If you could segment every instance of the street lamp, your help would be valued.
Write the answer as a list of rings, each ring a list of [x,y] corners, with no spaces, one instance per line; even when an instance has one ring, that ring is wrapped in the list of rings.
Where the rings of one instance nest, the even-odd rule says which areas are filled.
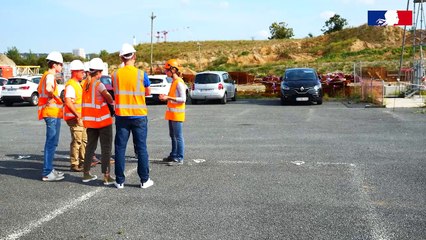
[[[150,18],[151,18],[151,45],[150,60],[150,73],[152,76],[153,72],[152,66],[153,62],[152,64],[153,54],[153,20],[157,17],[155,16],[154,15],[152,11],[152,14]]]
[[[201,43],[199,42],[197,42],[198,48],[198,55],[199,61],[198,62],[199,66],[199,70],[201,70],[201,50],[200,52],[201,47]]]

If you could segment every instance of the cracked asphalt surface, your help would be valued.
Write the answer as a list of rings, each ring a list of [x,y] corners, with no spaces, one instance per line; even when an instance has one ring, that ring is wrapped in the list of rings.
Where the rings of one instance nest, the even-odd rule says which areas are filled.
[[[322,105],[299,105],[281,106],[277,100],[240,100],[225,105],[210,103],[187,106],[187,120],[184,125],[186,149],[185,164],[179,167],[169,167],[160,162],[170,151],[167,122],[163,120],[165,105],[149,105],[148,149],[150,157],[151,177],[156,185],[147,189],[140,189],[131,140],[128,145],[126,169],[127,177],[124,189],[103,186],[100,180],[85,184],[81,182],[82,173],[69,172],[69,152],[70,134],[66,123],[62,124],[60,142],[54,164],[57,169],[65,172],[65,179],[60,182],[41,182],[44,136],[44,121],[36,121],[36,108],[21,104],[10,107],[0,106],[0,239],[426,239],[426,116],[415,109],[351,108],[339,102],[326,102]],[[92,171],[101,178],[100,165]]]

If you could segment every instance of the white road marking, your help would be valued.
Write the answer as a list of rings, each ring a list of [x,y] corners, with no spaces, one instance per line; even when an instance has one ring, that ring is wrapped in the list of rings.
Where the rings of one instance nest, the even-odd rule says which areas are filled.
[[[292,161],[291,163],[299,166],[305,164],[305,162],[303,161]]]
[[[50,221],[68,211],[75,208],[83,202],[90,199],[97,194],[109,188],[107,187],[100,187],[93,191],[87,193],[72,201],[68,201],[62,204],[62,206],[54,210],[45,216],[40,219],[36,220],[17,228],[18,229],[13,232],[6,237],[0,240],[12,240],[20,238],[28,234],[35,229],[39,227],[45,223]],[[137,168],[133,168],[133,169],[126,171],[125,174],[127,176],[131,175],[136,172]]]

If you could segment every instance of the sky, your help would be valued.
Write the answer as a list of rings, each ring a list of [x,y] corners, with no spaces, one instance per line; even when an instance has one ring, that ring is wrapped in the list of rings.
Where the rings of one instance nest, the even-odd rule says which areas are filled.
[[[285,22],[294,32],[294,38],[303,38],[311,34],[315,36],[321,35],[326,21],[334,14],[338,14],[348,21],[348,27],[354,27],[367,23],[367,10],[405,10],[407,6],[406,0],[279,0],[122,0],[0,0],[0,15],[2,19],[0,39],[0,52],[4,53],[13,47],[17,48],[19,52],[48,53],[52,51],[70,52],[74,49],[83,48],[86,53],[98,53],[103,49],[110,53],[119,51],[123,43],[151,43],[151,15],[154,14],[153,27],[154,33],[153,43],[157,42],[156,34],[160,32],[160,41],[164,41],[162,31],[167,31],[167,42],[188,41],[233,40],[264,40],[270,37],[269,27],[275,22]],[[414,2],[410,0],[410,10]]]

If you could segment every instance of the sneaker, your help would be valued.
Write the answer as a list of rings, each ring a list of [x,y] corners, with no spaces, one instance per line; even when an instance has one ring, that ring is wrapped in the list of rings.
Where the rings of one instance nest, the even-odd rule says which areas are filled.
[[[106,178],[104,178],[103,183],[103,184],[107,186],[107,185],[111,185],[116,183],[114,178],[113,178],[109,176]]]
[[[123,189],[124,187],[124,183],[119,184],[115,182],[114,183],[115,187],[118,189]]]
[[[58,176],[64,176],[64,173],[59,171],[57,171],[54,169],[51,171]]]
[[[146,182],[142,183],[141,184],[141,188],[145,189],[150,187],[154,185],[154,182],[149,178]]]
[[[171,166],[179,166],[183,165],[183,161],[173,161],[171,162],[170,162],[166,165]]]
[[[82,172],[83,170],[83,168],[82,167],[73,165],[72,167],[71,165],[70,171],[75,172]]]
[[[92,175],[89,173],[84,173],[84,175],[82,181],[82,182],[86,183],[92,181],[92,180],[96,180],[97,178],[97,176],[96,175]]]
[[[64,179],[64,178],[63,174],[62,176],[56,175],[53,171],[46,176],[42,177],[42,181],[59,181],[63,179]]]
[[[114,164],[115,162],[115,161],[112,157],[110,160],[110,164]]]
[[[172,157],[168,156],[169,157],[163,158],[163,162],[171,162],[175,161]]]

